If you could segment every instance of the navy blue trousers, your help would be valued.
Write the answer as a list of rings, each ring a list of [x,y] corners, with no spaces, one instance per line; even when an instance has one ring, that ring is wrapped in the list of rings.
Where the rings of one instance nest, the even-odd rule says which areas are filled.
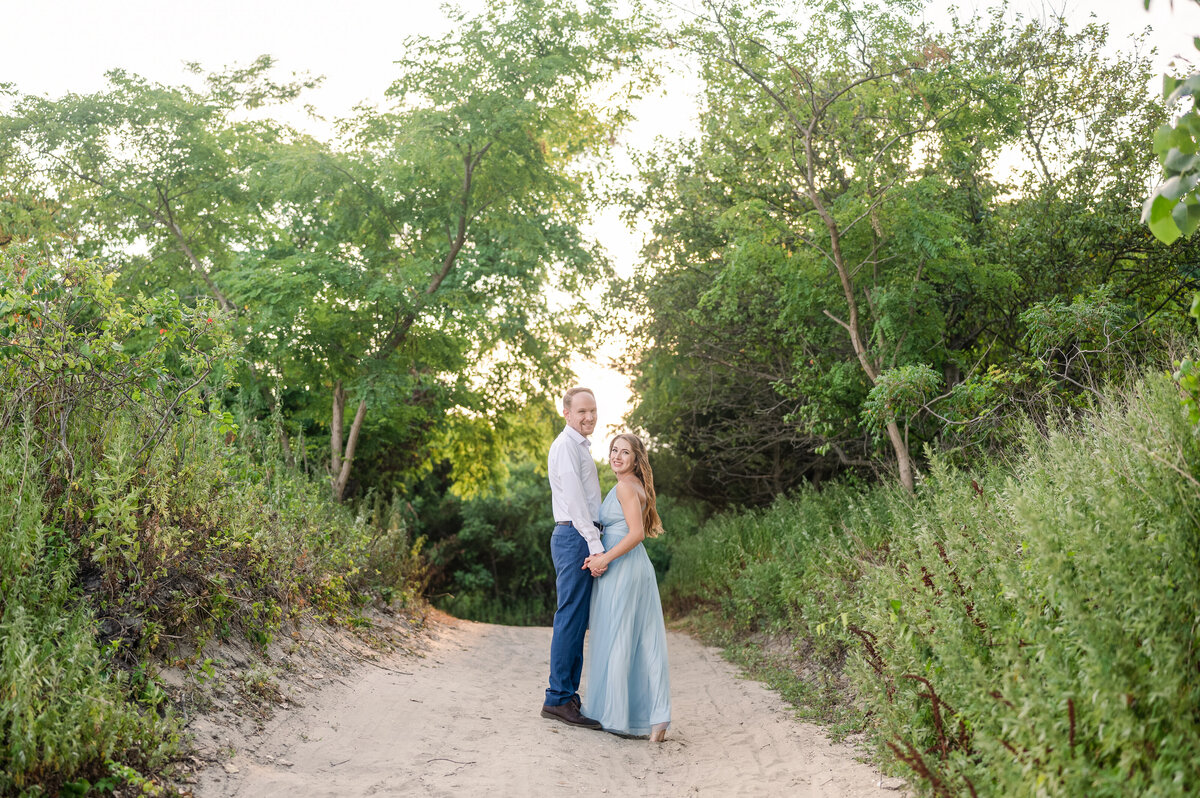
[[[557,607],[554,618],[550,660],[549,687],[546,691],[545,704],[551,706],[564,705],[577,695],[582,672],[584,639],[588,626],[591,594],[594,578],[582,566],[589,553],[587,542],[572,525],[556,525],[551,538],[551,555],[556,571]]]

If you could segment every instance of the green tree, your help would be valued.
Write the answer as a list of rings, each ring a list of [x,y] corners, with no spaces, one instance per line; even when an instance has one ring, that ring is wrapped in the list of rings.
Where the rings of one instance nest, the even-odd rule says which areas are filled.
[[[736,6],[715,6],[680,39],[700,55],[706,90],[701,136],[692,144],[647,157],[641,170],[647,189],[631,198],[635,213],[655,220],[644,273],[623,287],[656,314],[634,336],[641,344],[628,363],[646,388],[638,415],[656,437],[690,440],[703,465],[754,454],[734,430],[716,431],[748,412],[767,422],[773,437],[809,451],[793,460],[810,471],[868,462],[878,435],[903,473],[914,443],[933,440],[950,426],[956,438],[988,439],[996,406],[1036,359],[1022,313],[1041,300],[1074,298],[1107,284],[1125,322],[1114,337],[1132,351],[1179,318],[1180,298],[1195,279],[1193,250],[1157,247],[1129,211],[1150,167],[1142,150],[1130,144],[1127,130],[1153,130],[1163,110],[1144,94],[1145,59],[1101,56],[1107,30],[1093,23],[1073,32],[1064,21],[1006,23],[1002,13],[955,23],[945,38],[911,24],[906,3],[857,14],[839,3],[814,9],[807,24],[800,13],[750,14]],[[1002,154],[1023,156],[1027,167],[998,178],[993,165]],[[772,470],[761,455],[752,468],[759,476]],[[691,396],[706,410],[688,415]]]
[[[275,81],[267,56],[246,69],[208,75],[201,90],[160,85],[114,70],[104,92],[55,100],[21,96],[1,122],[0,227],[25,239],[46,225],[38,210],[48,208],[55,226],[77,237],[83,252],[103,251],[122,264],[121,281],[133,291],[173,287],[186,298],[206,294],[239,316],[233,323],[246,347],[241,400],[253,416],[279,411],[279,428],[309,432],[309,441],[325,442],[333,495],[343,497],[354,473],[366,486],[420,469],[428,458],[452,454],[464,491],[503,480],[504,451],[527,436],[520,421],[528,403],[566,382],[568,353],[587,339],[595,314],[568,300],[608,271],[604,257],[580,232],[588,216],[589,172],[626,117],[620,98],[640,80],[641,22],[600,1],[570,6],[536,0],[495,2],[480,16],[456,15],[450,35],[409,39],[386,108],[366,108],[340,123],[333,143],[304,136],[249,111],[295,98],[312,80]],[[365,453],[378,474],[358,471],[351,465]]]
[[[869,465],[863,437],[851,429],[816,431],[796,423],[794,418],[812,399],[797,387],[797,359],[819,359],[825,368],[847,353],[834,331],[802,310],[801,296],[810,290],[780,247],[746,245],[726,260],[730,242],[724,216],[748,185],[739,178],[716,169],[718,163],[731,163],[701,143],[650,156],[640,165],[645,189],[625,198],[633,214],[654,219],[654,233],[644,249],[645,265],[629,280],[616,283],[610,303],[628,306],[622,331],[634,344],[620,366],[631,379],[638,400],[629,422],[652,435],[660,459],[668,450],[681,458],[676,481],[661,488],[675,496],[689,494],[720,503],[763,505],[805,479],[818,481],[846,464]],[[841,403],[836,415],[852,419],[862,380],[854,367],[842,381],[832,380],[828,403]],[[815,451],[823,445],[837,448],[826,455]]]
[[[124,278],[151,292],[168,285],[179,289],[184,296],[207,293],[227,312],[235,307],[221,283],[237,249],[262,238],[263,221],[257,199],[249,190],[248,177],[254,163],[266,157],[271,145],[288,135],[282,127],[269,121],[245,121],[246,112],[293,99],[316,81],[306,79],[277,83],[271,76],[273,60],[264,55],[248,67],[206,75],[201,89],[157,84],[118,69],[107,73],[108,88],[93,94],[68,94],[56,100],[24,94],[0,122],[0,186],[25,207],[44,207],[45,198],[54,198],[56,223],[63,232],[80,240],[80,250],[126,265]],[[131,251],[144,247],[149,257],[131,260]],[[190,70],[199,76],[201,68],[192,63]],[[132,261],[142,265],[134,271],[127,268]]]
[[[897,282],[922,287],[929,259],[946,259],[951,242],[903,237],[885,226],[883,217],[895,213],[900,198],[922,189],[912,164],[940,148],[945,130],[963,131],[982,111],[976,97],[1005,94],[997,75],[950,56],[949,40],[910,20],[914,5],[904,1],[866,9],[837,4],[810,8],[806,31],[782,3],[767,4],[766,8],[707,2],[705,19],[684,32],[691,46],[700,53],[710,86],[720,80],[732,89],[721,101],[742,100],[742,111],[721,113],[769,165],[768,176],[779,186],[771,198],[739,208],[744,236],[756,229],[772,231],[775,246],[792,249],[808,269],[820,263],[839,290],[824,296],[819,312],[845,332],[853,356],[870,386],[888,369],[902,364],[912,341],[911,297],[899,298]],[[903,486],[913,489],[914,464],[900,418],[892,417],[884,425]],[[897,312],[910,315],[910,324],[889,326],[887,318]],[[912,243],[925,247],[896,257]]]
[[[292,386],[307,386],[295,399],[299,412],[317,419],[316,405],[329,407],[329,462],[333,494],[344,496],[369,416],[376,418],[373,435],[382,429],[423,430],[426,438],[455,425],[458,439],[474,430],[482,450],[465,459],[500,463],[506,439],[494,434],[504,418],[566,381],[566,355],[585,340],[595,318],[580,302],[558,311],[552,296],[574,297],[608,270],[602,254],[587,243],[581,229],[588,217],[585,159],[603,153],[626,115],[619,104],[600,98],[600,88],[630,86],[620,78],[637,72],[637,20],[617,17],[608,2],[566,7],[541,0],[494,2],[480,17],[456,16],[451,34],[409,39],[386,109],[366,109],[343,124],[338,148],[302,141],[280,154],[260,176],[274,186],[263,193],[281,197],[272,213],[289,221],[283,235],[244,257],[235,282],[237,296],[265,311],[254,317],[249,354]],[[480,415],[494,422],[486,431],[473,421]]]

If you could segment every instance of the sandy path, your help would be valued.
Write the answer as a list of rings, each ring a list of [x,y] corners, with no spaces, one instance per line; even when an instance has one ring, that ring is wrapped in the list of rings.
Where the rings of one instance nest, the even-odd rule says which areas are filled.
[[[776,696],[757,682],[742,679],[716,652],[679,633],[669,633],[674,722],[664,745],[570,727],[538,716],[549,658],[550,629],[498,626],[449,620],[434,626],[432,645],[423,660],[398,655],[384,663],[395,672],[369,666],[355,671],[349,681],[311,693],[306,706],[278,713],[262,732],[232,744],[238,749],[231,761],[203,772],[194,792],[200,798],[258,798],[316,796],[610,795],[667,796],[897,796],[895,779],[883,783],[875,769],[854,760],[856,749],[829,742],[818,727],[795,722]]]

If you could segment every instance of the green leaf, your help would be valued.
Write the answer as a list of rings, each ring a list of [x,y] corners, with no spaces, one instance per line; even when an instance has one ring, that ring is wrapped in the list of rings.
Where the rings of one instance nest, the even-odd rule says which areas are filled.
[[[1168,105],[1172,104],[1180,100],[1184,97],[1200,92],[1200,72],[1189,76],[1181,82],[1177,84],[1173,91],[1165,98]]]
[[[1180,137],[1185,135],[1193,141],[1193,146],[1197,139],[1200,139],[1200,116],[1193,111],[1182,115],[1174,120],[1174,128],[1176,132],[1175,136]],[[1177,138],[1177,140],[1182,140],[1182,138]]]
[[[1166,73],[1163,77],[1163,97],[1165,99],[1171,96],[1181,81],[1173,76]]]
[[[1173,148],[1168,151],[1166,156],[1163,160],[1163,164],[1167,169],[1177,173],[1189,172],[1195,169],[1200,161],[1200,157],[1192,153],[1186,153],[1178,148]]]
[[[1178,203],[1172,212],[1172,219],[1183,235],[1187,236],[1192,234],[1200,223],[1200,206],[1193,203]]]
[[[1175,175],[1163,181],[1156,190],[1156,194],[1171,201],[1178,201],[1195,188],[1200,175]]]
[[[1164,243],[1169,244],[1180,238],[1181,232],[1171,215],[1176,202],[1161,195],[1153,195],[1148,201],[1149,207],[1149,212],[1144,218],[1154,236]]]
[[[87,779],[79,779],[79,780],[63,784],[61,790],[61,794],[65,796],[86,796],[93,787]]]
[[[1173,131],[1173,127],[1169,124],[1163,124],[1156,129],[1153,135],[1152,145],[1154,153],[1159,156],[1160,164],[1164,159],[1166,154],[1171,148],[1171,138]]]

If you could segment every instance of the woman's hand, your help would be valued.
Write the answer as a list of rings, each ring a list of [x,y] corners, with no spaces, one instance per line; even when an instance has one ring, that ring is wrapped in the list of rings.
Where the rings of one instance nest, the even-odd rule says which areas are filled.
[[[603,575],[607,569],[610,561],[604,554],[595,554],[587,556],[581,569],[590,570],[593,577],[599,577]]]
[[[589,569],[594,577],[599,577],[604,573],[612,562],[641,543],[645,537],[641,512],[642,508],[638,489],[623,480],[618,482],[616,490],[629,531],[619,542],[607,551],[588,556],[585,560],[582,569]]]

